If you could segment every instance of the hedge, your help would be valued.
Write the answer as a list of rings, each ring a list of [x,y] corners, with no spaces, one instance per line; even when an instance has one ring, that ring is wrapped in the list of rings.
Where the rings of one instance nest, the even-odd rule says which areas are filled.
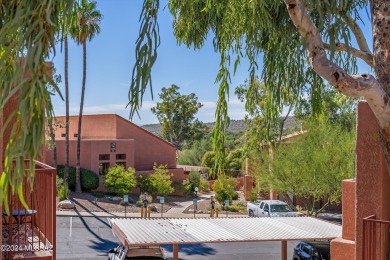
[[[81,186],[82,190],[90,190],[98,188],[99,184],[99,179],[98,175],[94,172],[87,169],[81,168],[80,171]],[[69,174],[68,181],[69,189],[73,191],[75,190],[76,182],[76,168],[72,166],[69,166]],[[65,166],[63,165],[58,165],[57,168],[57,175],[62,178],[64,178],[64,174]]]

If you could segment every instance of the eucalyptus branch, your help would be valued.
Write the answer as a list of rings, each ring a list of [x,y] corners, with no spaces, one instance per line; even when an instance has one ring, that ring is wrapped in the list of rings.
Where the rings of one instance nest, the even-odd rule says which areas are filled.
[[[374,68],[374,62],[373,55],[370,53],[365,52],[352,47],[348,47],[344,44],[339,42],[337,44],[336,42],[336,46],[335,50],[338,51],[344,51],[348,52],[352,55],[363,60],[364,61],[372,68]],[[331,48],[330,44],[324,43],[324,48],[327,50],[331,50]]]
[[[315,72],[325,79],[339,91],[348,96],[353,97],[364,97],[371,108],[377,119],[380,127],[381,140],[384,150],[386,160],[389,171],[390,171],[390,109],[390,98],[385,91],[382,85],[371,75],[366,74],[358,75],[350,75],[337,65],[329,61],[326,55],[325,48],[320,34],[307,13],[303,4],[300,0],[284,0],[291,18],[298,31],[307,42],[308,46],[308,55],[310,63]]]
[[[346,15],[342,15],[341,17],[348,25],[352,31],[355,36],[356,40],[361,51],[368,54],[372,56],[372,52],[370,50],[368,46],[367,41],[362,30],[355,20],[349,15],[347,13]]]

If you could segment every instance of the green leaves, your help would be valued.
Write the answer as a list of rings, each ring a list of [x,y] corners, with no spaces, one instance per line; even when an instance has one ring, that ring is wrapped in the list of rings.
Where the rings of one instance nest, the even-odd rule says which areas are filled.
[[[329,203],[338,203],[341,198],[341,180],[353,177],[354,173],[354,158],[355,134],[353,130],[347,131],[338,124],[321,123],[317,121],[307,123],[308,132],[289,140],[289,142],[281,143],[276,147],[270,148],[274,150],[267,155],[263,156],[261,165],[255,167],[257,186],[264,190],[269,190],[271,186],[273,190],[284,193],[291,193],[308,201],[313,200],[313,203],[322,199],[327,199]],[[313,207],[308,202],[306,208]]]
[[[130,167],[126,170],[123,165],[118,165],[116,164],[107,171],[109,172],[105,175],[104,184],[105,188],[110,192],[116,193],[116,194],[120,195],[129,193],[130,189],[136,186],[135,169],[131,167]]]
[[[153,98],[151,72],[152,68],[157,58],[157,49],[160,44],[159,25],[158,27],[157,17],[159,6],[159,0],[144,0],[143,8],[140,17],[141,26],[140,24],[139,36],[136,42],[136,56],[135,54],[136,61],[132,73],[132,79],[128,96],[130,100],[126,107],[130,107],[130,117],[131,119],[142,105],[142,98],[149,84],[151,92]]]
[[[1,2],[0,15],[0,76],[1,80],[0,85],[0,108],[3,112],[1,116],[4,124],[2,126],[3,140],[10,140],[5,142],[4,166],[0,184],[0,203],[4,205],[6,210],[9,211],[8,198],[9,184],[13,193],[18,193],[22,204],[27,207],[22,194],[22,183],[28,180],[32,186],[35,167],[33,160],[39,156],[44,142],[44,128],[47,118],[53,117],[53,110],[50,99],[50,90],[58,91],[56,84],[51,78],[51,65],[45,63],[45,59],[49,57],[49,52],[54,50],[55,35],[59,32],[59,17],[68,12],[74,1],[43,0],[41,1],[19,1],[16,5],[14,1]],[[15,107],[14,111],[7,112],[8,107]],[[30,159],[29,163],[25,163],[25,159]],[[47,84],[53,85],[51,89]]]
[[[162,127],[162,137],[173,144],[178,150],[182,149],[184,145],[191,145],[195,140],[199,140],[203,136],[205,128],[204,124],[196,119],[195,116],[202,104],[197,101],[197,96],[193,93],[186,95],[182,95],[178,92],[180,87],[173,85],[169,88],[162,88],[162,92],[158,95],[163,102],[157,103],[156,107],[151,108],[151,110],[157,117]]]

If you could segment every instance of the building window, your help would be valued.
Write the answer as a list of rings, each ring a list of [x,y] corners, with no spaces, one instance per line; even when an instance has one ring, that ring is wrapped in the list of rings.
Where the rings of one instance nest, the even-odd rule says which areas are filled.
[[[99,175],[105,175],[107,173],[110,166],[109,163],[99,163]]]
[[[62,132],[61,137],[66,137],[66,135],[67,134],[63,133]]]
[[[125,160],[126,158],[126,154],[116,154],[116,160]]]
[[[74,134],[74,137],[78,137],[78,134]]]
[[[110,155],[108,154],[99,154],[99,160],[110,160]]]

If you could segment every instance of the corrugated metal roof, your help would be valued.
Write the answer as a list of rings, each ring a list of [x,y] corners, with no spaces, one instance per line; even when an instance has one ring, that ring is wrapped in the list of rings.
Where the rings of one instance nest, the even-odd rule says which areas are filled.
[[[124,244],[131,245],[154,244],[180,244],[201,243],[259,241],[292,240],[321,239],[332,239],[336,237],[341,237],[342,231],[342,227],[338,225],[310,217],[277,217],[273,218],[195,218],[197,219],[163,218],[142,219],[138,218],[113,218],[109,219],[114,233]]]

